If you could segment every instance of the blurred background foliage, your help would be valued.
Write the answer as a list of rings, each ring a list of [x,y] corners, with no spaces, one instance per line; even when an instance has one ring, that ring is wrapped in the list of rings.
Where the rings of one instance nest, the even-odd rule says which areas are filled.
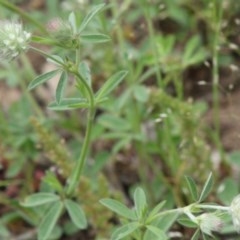
[[[190,201],[183,175],[191,175],[201,187],[210,171],[214,173],[216,181],[215,190],[210,199],[227,205],[239,190],[239,125],[238,121],[239,81],[240,1],[219,0],[222,18],[217,20],[221,27],[217,46],[213,46],[216,35],[216,18],[214,18],[214,1],[204,0],[176,0],[115,0],[106,2],[106,7],[89,26],[111,36],[111,42],[94,45],[87,43],[82,43],[81,58],[87,61],[92,71],[94,88],[98,89],[107,77],[122,68],[130,71],[125,81],[110,98],[98,107],[92,137],[92,144],[85,172],[84,183],[79,188],[79,200],[83,203],[91,225],[87,232],[79,235],[83,239],[108,239],[112,228],[117,222],[114,216],[102,206],[98,204],[98,200],[104,197],[114,196],[125,201],[131,206],[131,194],[136,186],[142,186],[146,192],[150,202],[153,206],[163,199],[167,199],[167,207],[182,206]],[[80,144],[85,128],[85,114],[84,110],[69,112],[51,112],[46,107],[53,99],[56,83],[52,81],[33,93],[27,92],[26,85],[38,74],[52,68],[52,65],[34,53],[30,52],[15,63],[1,63],[0,76],[0,99],[2,104],[0,114],[0,203],[1,209],[0,234],[4,237],[22,233],[29,228],[30,222],[14,199],[21,199],[28,194],[45,187],[43,179],[47,170],[53,171],[64,182],[81,148]],[[36,25],[28,21],[21,11],[33,18],[44,27],[56,18],[66,18],[72,10],[76,13],[80,21],[86,12],[94,5],[104,1],[71,0],[65,1],[54,0],[48,1],[37,1],[11,0],[21,10],[18,15],[1,6],[0,11],[1,19],[21,20],[37,36],[42,30]],[[218,101],[219,107],[218,116],[214,110],[213,93],[213,47],[218,49],[220,81],[217,87],[219,96]],[[61,228],[56,229],[54,239],[62,239],[79,233],[63,219]],[[54,54],[67,55],[67,50],[42,45],[39,47]],[[74,86],[69,86],[67,96],[76,94]],[[221,128],[216,127],[214,120],[217,116]],[[184,236],[188,239],[189,233],[185,232]],[[179,231],[185,230],[175,227]]]

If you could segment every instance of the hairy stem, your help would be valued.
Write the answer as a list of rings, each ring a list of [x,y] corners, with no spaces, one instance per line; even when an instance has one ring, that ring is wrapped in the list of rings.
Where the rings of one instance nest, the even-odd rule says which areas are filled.
[[[92,127],[95,113],[94,100],[93,92],[89,86],[78,72],[73,72],[77,79],[77,81],[82,83],[86,89],[88,93],[89,97],[89,109],[87,121],[87,125],[84,142],[81,151],[79,158],[73,171],[69,178],[67,187],[66,192],[67,195],[70,196],[72,195],[75,189],[79,182],[82,171],[85,164],[86,158],[87,153],[89,148],[90,139]]]
[[[0,5],[11,11],[16,13],[22,17],[22,18],[28,20],[26,21],[30,22],[38,28],[41,32],[46,33],[47,33],[46,28],[38,21],[33,18],[27,13],[22,10],[14,5],[15,4],[10,3],[10,1],[0,0]]]

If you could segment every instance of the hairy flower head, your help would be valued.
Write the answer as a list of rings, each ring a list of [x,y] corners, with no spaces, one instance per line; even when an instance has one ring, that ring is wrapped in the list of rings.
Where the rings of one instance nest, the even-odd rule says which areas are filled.
[[[0,21],[0,60],[5,60],[9,61],[16,57],[21,53],[27,50],[31,36],[31,33],[28,32],[24,30],[22,24],[14,22],[6,21]]]
[[[217,213],[204,213],[197,217],[197,222],[202,232],[206,234],[211,236],[213,231],[218,232],[222,229],[223,225],[222,219],[220,217]]]
[[[238,233],[240,233],[240,194],[236,196],[232,201],[229,210],[230,208],[230,215],[231,213],[233,223],[235,228]]]
[[[77,37],[73,32],[73,30],[69,22],[65,21],[60,18],[54,18],[50,20],[47,25],[47,29],[50,35],[56,42],[59,46],[66,48],[75,48],[75,40]]]

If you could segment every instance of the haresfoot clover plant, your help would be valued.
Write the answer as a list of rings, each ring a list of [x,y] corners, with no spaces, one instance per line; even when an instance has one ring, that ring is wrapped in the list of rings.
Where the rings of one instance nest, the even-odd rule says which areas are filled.
[[[50,148],[54,141],[46,132],[41,130],[38,124],[33,122],[43,138],[47,138],[45,147],[55,163],[64,169],[63,174],[66,178],[66,182],[62,183],[53,172],[47,172],[43,180],[48,186],[48,190],[28,195],[21,204],[23,207],[40,209],[43,213],[41,222],[38,226],[38,240],[48,240],[61,217],[65,211],[77,229],[84,229],[88,227],[88,222],[82,202],[87,193],[79,191],[80,182],[84,182],[82,175],[91,142],[91,133],[97,106],[107,100],[108,96],[121,82],[127,76],[127,71],[120,71],[111,76],[96,92],[93,88],[90,70],[86,62],[80,60],[80,46],[85,40],[94,43],[101,43],[111,40],[107,35],[99,33],[84,34],[84,30],[95,15],[104,8],[104,4],[98,4],[83,19],[79,24],[74,13],[70,14],[67,22],[57,20],[49,25],[49,36],[45,37],[32,36],[32,34],[24,30],[22,24],[5,21],[0,22],[0,59],[10,61],[26,50],[31,49],[41,54],[56,64],[56,69],[36,77],[29,85],[29,91],[49,80],[60,72],[60,76],[56,91],[55,101],[49,105],[50,109],[58,111],[71,110],[83,108],[88,110],[86,131],[79,158],[74,163],[74,167],[66,165],[68,160],[68,155],[61,151],[61,145]],[[205,239],[213,236],[215,232],[219,232],[223,229],[224,221],[222,217],[222,213],[230,214],[236,231],[240,233],[240,195],[234,198],[230,206],[221,206],[217,204],[204,203],[213,187],[213,178],[211,173],[199,194],[192,178],[186,177],[187,184],[193,201],[190,205],[173,209],[165,209],[166,200],[159,203],[152,209],[149,205],[143,188],[137,187],[133,195],[134,208],[129,208],[120,202],[110,198],[101,199],[100,203],[105,206],[124,219],[123,224],[112,233],[112,240],[119,240],[129,238],[137,240],[169,240],[169,228],[177,221],[184,226],[197,229],[190,240],[197,240],[201,236]],[[66,48],[70,51],[68,56],[62,57],[58,55],[51,55],[29,45],[31,40],[42,43]],[[65,98],[64,94],[70,74],[74,79],[79,95],[73,98]],[[86,212],[94,212],[95,208],[85,204]],[[104,180],[100,185],[104,191],[99,195],[103,196],[106,189]],[[95,196],[91,196],[92,201],[96,201]],[[71,58],[74,52],[75,58]],[[106,220],[106,216],[101,219]],[[104,211],[101,207],[100,212]],[[53,154],[50,150],[54,150]]]
[[[223,221],[220,215],[219,217],[217,213],[204,213],[196,217],[196,222],[198,225],[201,231],[205,234],[212,236],[213,232],[220,232],[223,226]]]
[[[128,236],[138,240],[160,240],[158,239],[165,240],[170,239],[168,235],[169,228],[177,221],[182,225],[189,228],[195,228],[196,230],[191,239],[192,240],[198,240],[201,236],[205,239],[214,238],[214,233],[219,232],[220,234],[225,225],[224,214],[230,214],[232,218],[235,227],[238,232],[240,227],[239,223],[240,201],[240,195],[234,198],[230,206],[223,206],[211,203],[207,204],[203,202],[208,196],[212,188],[212,174],[210,174],[200,195],[198,192],[196,186],[192,178],[186,176],[186,182],[187,180],[189,190],[194,201],[193,203],[187,206],[169,210],[164,208],[166,201],[161,202],[154,208],[152,210],[148,208],[147,199],[142,188],[136,188],[134,194],[134,207],[132,210],[121,203],[113,199],[108,199],[110,198],[100,200],[101,204],[107,207],[124,219],[124,224],[115,230],[112,235],[111,240],[121,240]],[[166,227],[166,221],[168,221],[168,227]]]
[[[86,27],[99,11],[102,10],[105,4],[99,4],[91,9],[89,13],[84,17],[81,23],[78,22],[74,13],[70,14],[67,22],[56,22],[55,26],[50,26],[48,37],[31,36],[31,34],[23,30],[23,26],[20,24],[3,21],[0,27],[1,38],[0,39],[0,53],[1,60],[11,60],[28,49],[35,51],[55,63],[56,69],[38,76],[29,84],[28,89],[31,90],[44,83],[60,72],[60,78],[56,90],[56,94],[55,101],[49,105],[49,109],[62,111],[83,108],[88,109],[86,132],[78,160],[74,162],[74,165],[62,170],[64,174],[71,172],[66,176],[66,180],[63,184],[54,173],[48,171],[43,179],[44,184],[48,186],[47,190],[41,191],[27,196],[21,204],[23,207],[32,208],[36,208],[43,211],[48,210],[42,215],[42,219],[38,229],[38,240],[45,240],[49,239],[60,218],[64,212],[67,212],[72,223],[78,229],[83,229],[87,227],[88,223],[84,210],[80,204],[78,188],[89,149],[91,132],[94,119],[96,106],[107,99],[108,94],[117,87],[127,74],[127,71],[119,71],[108,79],[97,92],[94,92],[91,82],[91,73],[89,68],[85,61],[81,61],[80,57],[80,43],[85,41],[93,43],[101,43],[111,40],[107,35],[100,33],[84,33]],[[69,50],[69,55],[64,58],[58,55],[52,55],[30,45],[30,40],[35,42],[63,48]],[[76,87],[79,97],[71,98],[64,98],[65,89],[70,75],[74,77]],[[65,168],[64,161],[69,163],[68,158],[62,150],[54,148],[54,155],[51,154],[60,168]],[[48,138],[48,144],[52,144],[52,140]],[[44,146],[49,151],[50,146]],[[40,132],[44,135],[48,137],[45,132]],[[72,58],[74,52],[75,58]],[[11,7],[10,3],[6,4]]]

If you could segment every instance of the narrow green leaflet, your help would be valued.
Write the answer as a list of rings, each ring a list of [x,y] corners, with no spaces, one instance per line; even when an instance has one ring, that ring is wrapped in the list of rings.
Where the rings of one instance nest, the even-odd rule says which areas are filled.
[[[114,232],[111,237],[111,240],[120,240],[134,232],[139,226],[139,223],[137,222],[131,222],[133,223],[129,223],[124,225],[120,227],[115,231]]]
[[[47,38],[39,36],[32,36],[31,39],[32,41],[38,43],[51,45],[55,45],[57,42],[57,41],[50,38]]]
[[[28,87],[28,90],[32,90],[33,89],[39,85],[44,83],[45,82],[49,80],[56,75],[59,71],[59,69],[55,70],[54,70],[43,74],[38,76],[39,77],[37,77],[31,82],[30,83]]]
[[[62,96],[63,96],[67,81],[68,76],[66,72],[64,71],[63,71],[60,77],[60,79],[57,86],[56,91],[56,102],[59,104],[61,102]]]
[[[150,225],[148,225],[147,228],[148,230],[158,237],[158,239],[165,240],[169,239],[168,238],[166,234],[160,229],[154,226]]]
[[[189,66],[187,65],[195,64],[202,61],[206,58],[206,53],[204,49],[199,46],[201,46],[201,42],[199,37],[198,36],[194,36],[196,37],[193,37],[188,41],[183,53],[182,62],[184,66]]]
[[[81,23],[80,27],[79,28],[78,33],[82,32],[86,27],[88,24],[92,19],[105,5],[106,4],[100,4],[98,5],[97,5],[94,7],[92,9],[86,16]]]
[[[83,34],[85,35],[81,35],[80,38],[82,41],[90,43],[102,43],[110,41],[111,39],[108,35],[102,34]]]
[[[105,198],[100,200],[100,203],[119,215],[128,219],[135,220],[137,220],[137,218],[134,212],[128,208],[120,202],[116,200],[108,198]]]
[[[69,14],[68,21],[70,24],[73,31],[73,34],[77,34],[77,27],[76,20],[76,16],[74,12],[72,12]]]
[[[64,61],[60,56],[56,55],[48,55],[47,57],[47,61],[55,64],[56,65],[63,66],[64,65]]]
[[[203,240],[210,240],[210,237],[207,235],[203,233],[202,234]],[[211,238],[212,240],[212,237]]]
[[[199,240],[200,234],[201,233],[200,230],[201,229],[197,229],[193,236],[192,236],[191,240]]]
[[[31,195],[30,195],[25,198],[24,202],[21,203],[22,206],[27,207],[33,207],[37,206],[42,205],[53,202],[57,201],[61,198],[59,196],[53,193],[36,193]]]
[[[73,223],[80,229],[85,229],[87,226],[87,221],[84,212],[80,206],[80,205],[69,199],[66,199],[64,202],[65,206],[70,217]]]
[[[63,210],[64,206],[62,202],[58,201],[54,203],[49,210],[42,220],[42,221],[38,229],[38,240],[49,240],[49,237],[59,218]]]
[[[187,183],[189,191],[190,191],[191,195],[193,200],[196,201],[198,200],[198,194],[197,187],[194,180],[189,176],[185,176],[185,179]]]
[[[107,95],[117,87],[127,74],[129,72],[122,70],[124,71],[120,71],[115,74],[108,79],[99,90],[96,95],[96,100],[100,99],[107,96]]]
[[[69,110],[73,109],[82,108],[88,108],[89,106],[87,99],[83,98],[70,98],[66,99],[62,99],[60,103],[59,104],[56,102],[50,103],[48,106],[49,109],[57,111]]]
[[[183,218],[179,218],[177,221],[182,225],[189,228],[197,228],[198,226],[196,223],[189,219],[185,217],[181,217]]]
[[[152,223],[150,222],[152,221],[156,218],[154,218],[163,207],[165,205],[166,201],[163,201],[161,202],[155,206],[151,212],[149,214],[147,221],[148,223]]]
[[[144,218],[144,214],[146,210],[147,204],[146,197],[145,193],[142,188],[138,187],[138,189],[137,187],[134,193],[134,202],[136,210],[137,215],[140,220],[143,216]]]
[[[122,131],[130,131],[131,129],[131,124],[127,120],[111,114],[102,114],[98,119],[98,123],[108,129]]]
[[[213,180],[212,171],[209,175],[207,180],[205,184],[201,193],[198,201],[200,202],[204,201],[209,194],[213,186]]]
[[[90,87],[91,85],[91,73],[90,69],[88,65],[85,61],[82,61],[79,65],[79,72],[80,74],[88,84]]]
[[[146,87],[142,85],[137,85],[133,86],[133,94],[136,100],[143,103],[147,102],[149,97],[149,89]]]
[[[63,191],[63,188],[61,184],[57,178],[52,171],[47,171],[47,172],[44,177],[43,179],[43,183],[44,182],[48,185],[53,189],[59,192],[59,193]]]
[[[154,223],[154,226],[156,226],[161,229],[165,232],[167,232],[171,227],[177,219],[178,218],[180,213],[176,211],[177,212],[171,212],[162,216],[161,216],[157,218],[156,219],[152,224]]]
[[[199,46],[201,46],[200,38],[197,36],[192,37],[189,41],[188,41],[186,46],[184,50],[183,59],[184,62],[188,62],[189,60],[195,53],[199,48]]]

